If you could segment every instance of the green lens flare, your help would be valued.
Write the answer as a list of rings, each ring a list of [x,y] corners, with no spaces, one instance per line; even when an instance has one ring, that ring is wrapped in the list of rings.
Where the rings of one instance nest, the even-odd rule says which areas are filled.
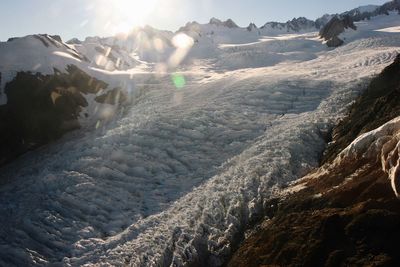
[[[180,89],[184,87],[186,85],[186,81],[184,76],[180,74],[176,74],[176,73],[172,75],[172,80],[176,88]]]

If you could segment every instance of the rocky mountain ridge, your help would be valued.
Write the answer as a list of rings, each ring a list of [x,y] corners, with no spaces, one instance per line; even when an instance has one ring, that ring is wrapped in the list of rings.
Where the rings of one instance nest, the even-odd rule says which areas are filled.
[[[344,42],[339,36],[348,29],[357,30],[355,22],[359,22],[365,20],[369,20],[373,17],[384,15],[389,15],[389,12],[400,12],[400,0],[394,0],[381,6],[367,6],[356,8],[341,14],[332,15],[331,19],[325,23],[321,23],[320,37],[326,41],[328,47],[336,47],[341,46]]]

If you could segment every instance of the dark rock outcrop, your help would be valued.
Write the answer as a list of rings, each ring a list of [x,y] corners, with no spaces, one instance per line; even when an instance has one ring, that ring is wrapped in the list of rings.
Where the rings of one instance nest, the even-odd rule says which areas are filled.
[[[315,22],[304,17],[300,17],[298,18],[294,18],[290,21],[287,22],[287,26],[288,30],[296,32],[307,29],[315,28]]]
[[[230,28],[238,28],[239,26],[231,19],[229,19],[225,21],[224,22],[216,18],[211,18],[209,22],[209,24],[218,26],[222,26]]]
[[[371,138],[359,139],[360,134],[376,128],[385,123],[392,118],[400,116],[400,72],[400,56],[394,63],[385,69],[378,77],[373,80],[368,88],[351,108],[351,112],[334,130],[334,142],[327,154],[324,165],[309,174],[287,190],[288,195],[281,195],[265,204],[265,214],[269,217],[244,241],[227,266],[396,266],[400,266],[400,257],[397,250],[397,244],[400,237],[400,202],[393,191],[388,178],[388,169],[398,161],[399,131],[399,119],[394,120],[397,126],[388,131],[381,129],[372,132],[378,136]],[[384,131],[383,135],[379,136],[378,131]],[[352,146],[344,149],[351,142]],[[396,175],[393,171],[389,176]]]
[[[84,94],[94,94],[107,87],[107,84],[90,76],[75,66],[70,64],[65,73],[56,70],[53,75],[34,74],[29,72],[19,72],[14,79],[5,85],[5,93],[7,96],[7,104],[0,107],[0,165],[7,163],[23,153],[57,139],[66,132],[80,127],[78,121],[82,107],[88,106]]]
[[[328,40],[326,44],[329,47],[338,47],[342,45],[343,45],[344,41],[339,38],[336,36],[334,36],[334,37]]]
[[[70,40],[65,43],[70,44],[72,45],[73,44],[82,44],[82,40],[81,42],[78,38],[74,38]]]
[[[237,267],[242,266],[250,267],[255,266],[400,266],[400,258],[397,251],[397,243],[400,236],[400,203],[393,193],[387,180],[387,176],[377,163],[359,161],[341,165],[334,170],[330,170],[324,174],[316,173],[308,177],[307,188],[290,196],[278,204],[277,209],[272,219],[264,222],[258,231],[249,237],[235,254],[228,265]]]
[[[223,23],[224,26],[230,28],[236,28],[240,27],[231,19],[229,19],[224,22]]]
[[[389,2],[388,2],[384,4],[380,7],[374,12],[373,12],[372,16],[381,15],[387,15],[392,11],[398,11],[400,14],[400,0],[394,0]]]
[[[338,36],[342,33],[347,29],[350,28],[354,30],[357,30],[357,28],[354,24],[353,19],[349,16],[345,16],[341,18],[337,16],[335,16],[321,29],[320,33],[320,37],[327,41],[327,45],[330,47],[336,47],[342,45],[344,42]]]
[[[258,28],[254,23],[250,23],[248,27],[246,29],[250,32],[256,30],[258,30]]]
[[[394,0],[377,7],[375,10],[362,12],[359,8],[354,9],[335,16],[327,22],[327,18],[331,15],[325,15],[315,21],[316,28],[320,28],[320,37],[327,41],[327,45],[330,47],[336,47],[342,45],[344,42],[338,36],[347,29],[350,28],[354,30],[358,30],[357,29],[353,22],[357,22],[370,19],[373,17],[381,15],[389,15],[389,12],[398,11],[400,15],[400,0]]]
[[[58,35],[50,35],[51,38],[59,42],[60,43],[62,43],[63,42],[61,37]]]

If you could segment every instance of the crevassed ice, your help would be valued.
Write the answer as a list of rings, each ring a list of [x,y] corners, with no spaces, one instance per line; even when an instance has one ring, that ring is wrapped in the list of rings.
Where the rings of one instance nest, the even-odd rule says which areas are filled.
[[[336,51],[320,53],[308,61],[284,63],[272,67],[234,71],[223,74],[211,73],[209,81],[202,79],[203,72],[186,72],[188,82],[185,88],[178,91],[163,79],[155,80],[129,109],[114,121],[96,131],[90,130],[73,133],[57,143],[25,156],[2,170],[0,179],[10,181],[0,188],[0,265],[45,265],[51,263],[66,265],[86,265],[182,266],[196,263],[219,267],[228,256],[247,223],[261,214],[264,202],[279,187],[299,177],[318,164],[319,157],[325,145],[322,134],[345,109],[364,84],[363,79],[381,70],[398,51],[392,36],[380,38],[385,47],[377,51],[372,44],[376,39],[358,41],[355,49],[344,48]],[[348,58],[354,58],[369,64],[356,64]]]

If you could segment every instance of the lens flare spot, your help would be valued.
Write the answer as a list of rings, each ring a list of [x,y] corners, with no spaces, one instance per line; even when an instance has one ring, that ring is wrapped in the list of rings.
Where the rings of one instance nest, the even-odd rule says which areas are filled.
[[[175,73],[175,74],[172,75],[172,81],[176,88],[178,89],[182,89],[186,84],[186,80],[184,76],[180,74]]]
[[[179,49],[190,49],[194,44],[194,39],[186,34],[184,33],[179,33],[173,37],[172,42],[175,47]]]

